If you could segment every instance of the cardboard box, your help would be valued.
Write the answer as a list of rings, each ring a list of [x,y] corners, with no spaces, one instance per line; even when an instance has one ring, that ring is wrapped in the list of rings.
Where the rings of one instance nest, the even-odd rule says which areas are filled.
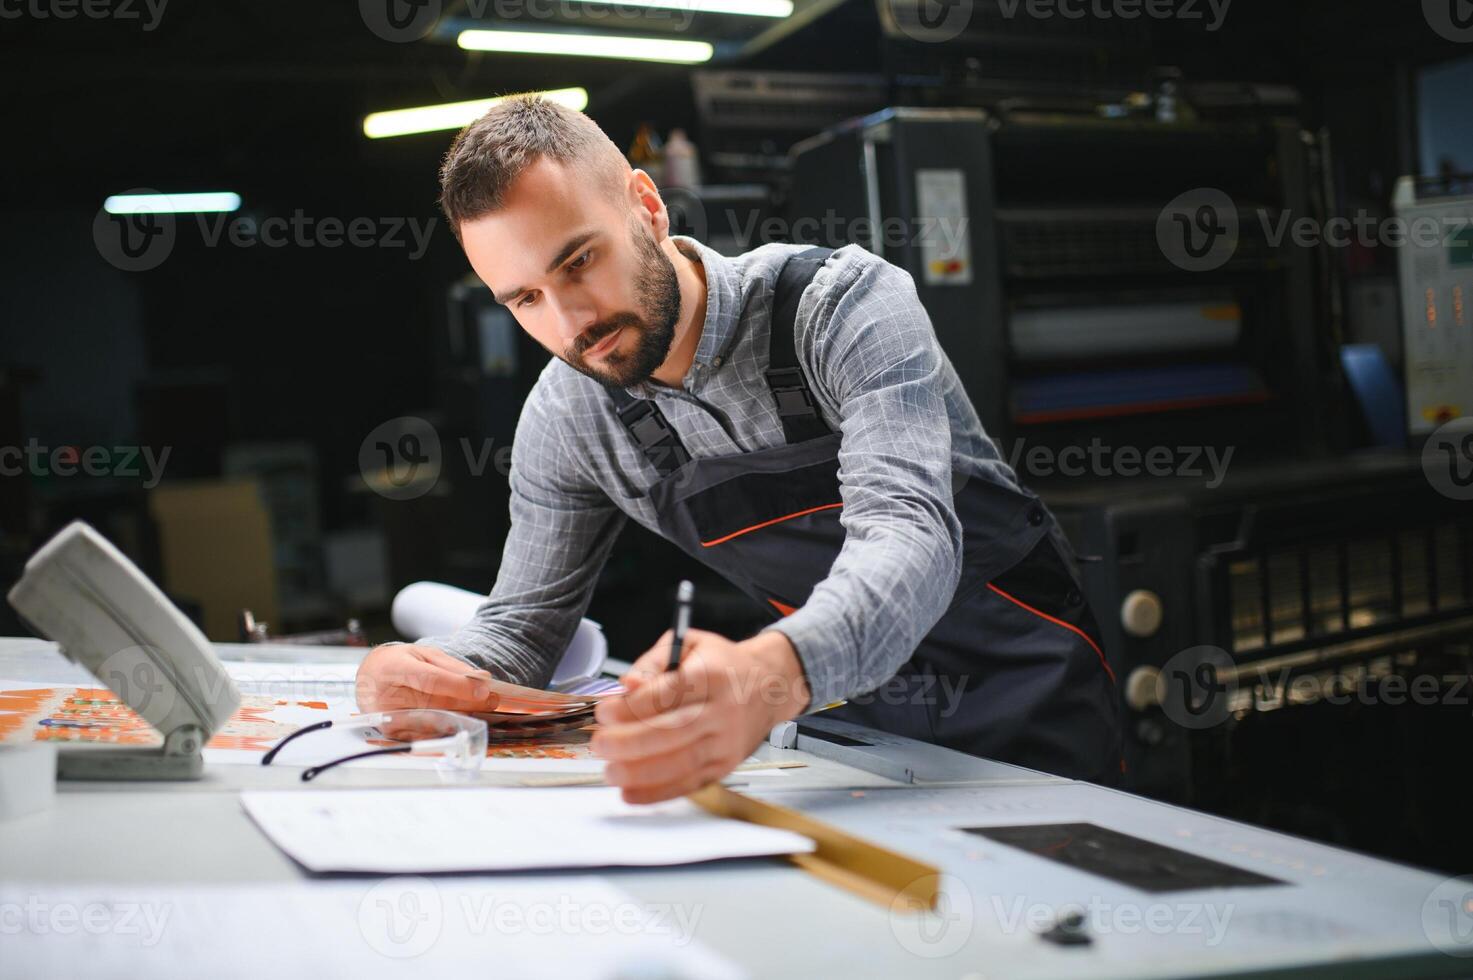
[[[193,481],[161,485],[150,492],[150,510],[159,531],[164,588],[172,595],[200,604],[204,631],[212,641],[239,641],[237,620],[240,610],[249,607],[260,622],[276,623],[278,604],[270,518],[257,482],[252,479]]]

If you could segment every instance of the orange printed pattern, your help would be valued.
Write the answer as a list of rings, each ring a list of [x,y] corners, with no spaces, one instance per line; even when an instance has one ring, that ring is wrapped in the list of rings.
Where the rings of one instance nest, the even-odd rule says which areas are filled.
[[[146,721],[109,690],[91,687],[0,690],[0,742],[38,740],[66,743],[91,742],[152,747],[162,745],[162,738]],[[235,713],[207,744],[207,748],[263,752],[300,727],[299,723],[282,723],[270,717],[275,709],[293,704],[315,710],[328,710],[327,701],[289,701],[266,696],[245,695]],[[542,739],[489,744],[487,758],[579,759],[594,758],[589,747],[591,726]],[[370,745],[387,747],[398,744],[384,739],[368,739]]]
[[[51,689],[0,691],[0,724],[0,742],[18,740],[12,737],[28,726],[30,718],[40,712],[44,704],[54,696],[55,692]]]
[[[0,742],[30,740],[66,743],[97,743],[153,747],[163,744],[159,733],[112,692],[104,688],[80,687],[0,691]],[[276,707],[293,703],[260,696],[244,696],[241,705],[206,747],[264,752],[299,726],[275,721],[269,715]],[[326,701],[299,701],[297,705],[326,711]]]
[[[589,747],[593,726],[582,728],[541,739],[522,741],[494,742],[488,745],[487,758],[585,759],[595,758]]]
[[[553,745],[543,745],[533,742],[524,743],[500,743],[488,746],[487,758],[506,758],[567,759],[579,758],[578,754],[570,748]]]
[[[0,704],[16,712],[0,732],[0,741],[14,736],[23,739],[67,743],[96,743],[151,747],[161,746],[162,738],[149,724],[105,688],[77,687],[66,689],[42,689],[0,693]]]

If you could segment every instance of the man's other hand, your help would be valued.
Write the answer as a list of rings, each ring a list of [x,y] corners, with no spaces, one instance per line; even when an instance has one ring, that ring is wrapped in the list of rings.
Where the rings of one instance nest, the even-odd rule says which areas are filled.
[[[366,712],[401,710],[411,708],[434,708],[458,711],[489,711],[495,708],[496,700],[490,691],[491,675],[434,647],[408,644],[391,644],[377,647],[369,653],[360,666],[356,678],[356,694],[360,710]]]

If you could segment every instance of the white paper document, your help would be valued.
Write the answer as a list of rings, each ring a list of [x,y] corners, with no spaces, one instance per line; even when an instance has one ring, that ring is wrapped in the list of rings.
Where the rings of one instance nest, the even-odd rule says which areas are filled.
[[[224,661],[225,669],[242,693],[268,694],[285,697],[310,697],[322,694],[352,695],[358,668],[357,663],[288,663]]]
[[[619,866],[666,866],[720,859],[812,852],[813,841],[796,833],[712,816],[685,799],[647,807],[624,804],[617,788],[453,788],[274,792],[252,791],[241,793],[242,805],[266,835],[292,858],[314,872],[432,873]]]
[[[700,903],[645,903],[595,876],[429,878],[397,876],[347,881],[181,886],[0,881],[0,908],[7,911],[0,947],[0,977],[175,980],[260,980],[264,977],[346,977],[362,980],[407,977],[547,977],[551,978],[680,977],[734,980],[741,972],[695,939],[704,909]]]

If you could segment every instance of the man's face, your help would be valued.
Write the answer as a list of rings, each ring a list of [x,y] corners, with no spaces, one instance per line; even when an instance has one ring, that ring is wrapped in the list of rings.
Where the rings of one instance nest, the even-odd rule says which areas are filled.
[[[552,160],[542,159],[526,169],[510,186],[502,209],[460,225],[463,245],[474,270],[535,340],[574,368],[610,387],[627,387],[646,381],[668,356],[681,306],[676,270],[651,233],[647,213],[631,190],[615,199],[590,176],[580,176]]]

